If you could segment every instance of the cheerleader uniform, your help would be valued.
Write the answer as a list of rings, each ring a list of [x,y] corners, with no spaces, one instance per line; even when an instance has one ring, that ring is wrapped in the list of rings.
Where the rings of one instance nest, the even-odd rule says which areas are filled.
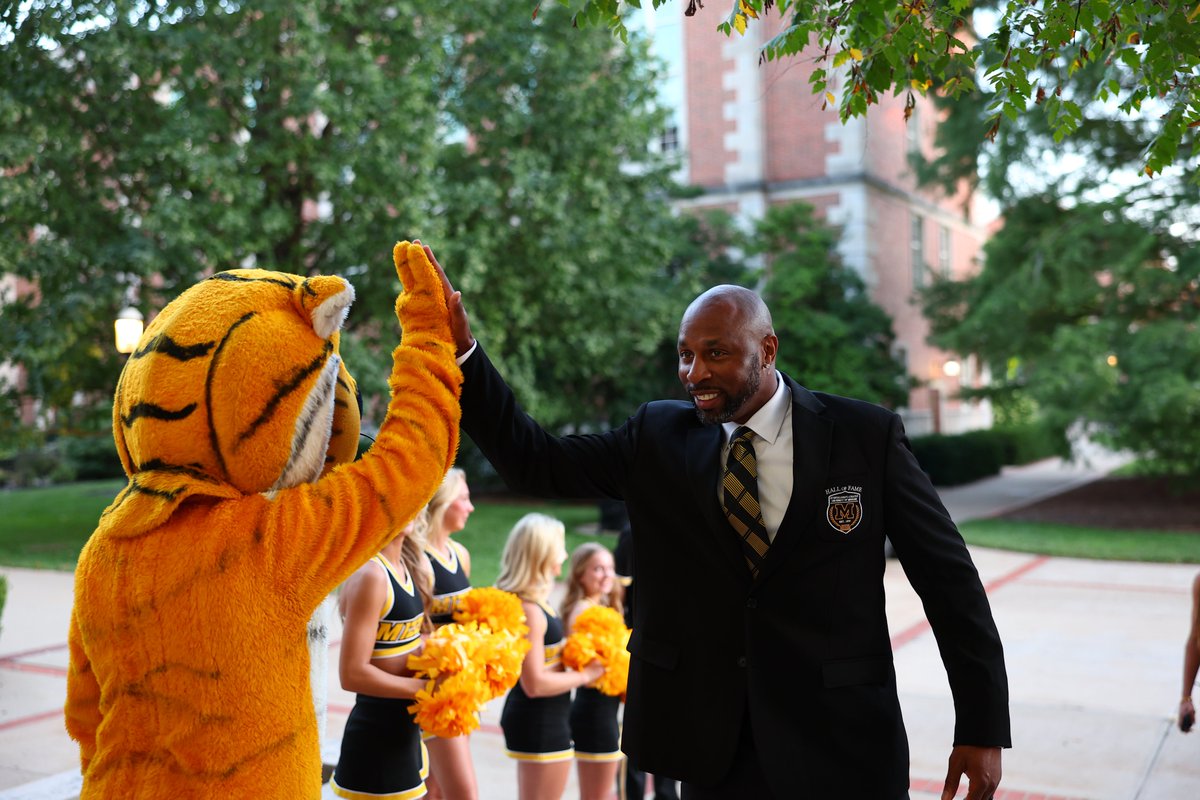
[[[345,726],[339,759],[330,783],[333,792],[340,797],[358,800],[385,798],[392,800],[415,800],[426,795],[425,779],[428,775],[428,757],[418,729],[409,710],[412,700],[358,694]],[[385,570],[388,578],[388,598],[381,613],[372,659],[406,656],[418,648],[424,615],[423,604],[409,575],[405,582],[400,581],[394,569],[384,556],[378,554],[373,560]]]
[[[513,759],[546,763],[571,759],[574,754],[568,720],[571,704],[571,695],[569,691],[549,697],[529,698],[518,682],[508,693],[501,716],[501,725],[505,738],[506,754]],[[543,639],[545,666],[551,668],[561,663],[561,653],[565,642],[563,625],[553,609],[543,602],[537,602],[546,617],[546,631]]]
[[[454,622],[453,614],[460,604],[463,597],[470,589],[471,585],[463,567],[462,553],[464,548],[456,542],[449,540],[450,555],[448,559],[439,552],[427,546],[425,552],[430,562],[434,578],[434,583],[429,611],[429,619],[435,627]],[[434,734],[422,731],[422,737],[425,742],[436,737]]]
[[[429,558],[434,576],[434,584],[429,612],[431,622],[436,626],[453,622],[453,613],[471,586],[462,564],[462,546],[451,540],[449,559],[431,548],[426,548],[426,554]]]
[[[584,686],[577,689],[571,707],[569,721],[576,757],[579,761],[610,762],[619,760],[624,757],[619,748],[620,734],[617,717],[620,703],[620,697],[607,695],[594,688]]]

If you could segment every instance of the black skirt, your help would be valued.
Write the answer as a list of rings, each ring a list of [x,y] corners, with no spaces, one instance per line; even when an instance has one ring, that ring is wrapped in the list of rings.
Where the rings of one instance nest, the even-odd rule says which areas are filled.
[[[356,798],[365,794],[391,800],[414,800],[426,795],[425,779],[428,775],[428,759],[419,729],[409,711],[411,700],[381,698],[360,694],[346,722],[341,747],[341,753],[331,781],[332,792],[341,797]]]
[[[576,690],[569,717],[570,728],[577,760],[611,761],[620,759],[618,715],[620,701],[618,697],[606,695],[594,688],[582,687]]]
[[[519,760],[550,762],[571,759],[574,755],[568,721],[571,705],[571,692],[548,697],[528,698],[518,682],[508,694],[501,714],[501,725],[505,737],[506,755]]]

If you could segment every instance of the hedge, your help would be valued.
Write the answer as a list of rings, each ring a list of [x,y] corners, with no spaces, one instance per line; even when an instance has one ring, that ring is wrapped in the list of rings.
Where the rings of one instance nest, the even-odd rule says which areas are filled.
[[[1064,431],[1043,423],[1030,423],[1024,425],[973,431],[954,435],[936,434],[911,438],[910,443],[920,465],[936,486],[951,486],[967,483],[997,474],[1003,466],[1024,464],[1054,456],[1068,456],[1070,449]]]
[[[124,477],[124,472],[111,433],[83,436],[56,436],[39,447],[22,450],[0,460],[0,485],[21,488],[77,481]]]
[[[62,458],[73,470],[75,480],[94,480],[124,477],[124,471],[117,453],[112,434],[108,433],[86,437],[63,437],[57,440]]]

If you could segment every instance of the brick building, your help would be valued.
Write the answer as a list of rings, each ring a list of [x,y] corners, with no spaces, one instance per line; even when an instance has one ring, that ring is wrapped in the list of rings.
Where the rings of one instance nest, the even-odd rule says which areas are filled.
[[[930,152],[937,119],[933,107],[921,97],[910,121],[903,120],[904,96],[883,98],[866,116],[841,124],[834,108],[822,109],[822,99],[812,94],[809,82],[814,63],[803,55],[759,66],[760,45],[780,30],[778,13],[751,24],[745,36],[727,37],[716,29],[721,15],[707,6],[691,18],[683,17],[684,3],[676,2],[646,13],[643,23],[668,71],[660,94],[674,115],[659,144],[682,157],[680,180],[704,191],[681,205],[686,209],[725,209],[745,222],[761,216],[770,205],[804,200],[842,231],[839,253],[865,279],[874,300],[893,318],[898,354],[919,383],[902,412],[910,434],[957,432],[991,425],[991,412],[987,403],[960,401],[958,388],[987,381],[973,360],[932,348],[926,341],[928,326],[912,293],[936,272],[961,277],[974,269],[986,232],[967,193],[952,197],[931,189],[919,189],[908,161],[912,151]]]
[[[0,309],[19,298],[36,293],[36,288],[33,284],[12,274],[0,274]],[[0,358],[0,392],[9,391],[25,391],[27,379],[26,371],[23,365]],[[19,421],[21,425],[32,428],[36,426],[38,419],[38,404],[31,398],[26,397],[21,402],[19,410]]]

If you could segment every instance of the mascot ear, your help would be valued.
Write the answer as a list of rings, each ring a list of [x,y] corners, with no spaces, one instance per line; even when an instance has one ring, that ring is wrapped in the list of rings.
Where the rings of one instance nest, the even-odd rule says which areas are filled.
[[[293,299],[295,303],[311,320],[313,329],[320,338],[327,339],[340,329],[347,316],[349,308],[355,297],[354,289],[346,280],[335,276],[319,276],[306,279],[294,290]]]
[[[324,472],[327,472],[339,464],[352,462],[356,458],[361,427],[361,401],[355,381],[342,361],[339,365],[339,371],[335,387],[333,421],[330,439],[325,457]],[[340,353],[340,334],[335,334],[332,338],[335,352]]]

